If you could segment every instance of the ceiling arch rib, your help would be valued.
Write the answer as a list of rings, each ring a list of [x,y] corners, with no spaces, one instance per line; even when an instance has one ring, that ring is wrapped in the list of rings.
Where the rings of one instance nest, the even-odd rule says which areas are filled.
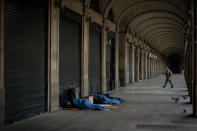
[[[177,26],[184,28],[186,27],[183,25],[184,24],[175,19],[170,17],[150,17],[146,19],[144,19],[144,20],[140,22],[136,22],[138,24],[134,26],[133,26],[131,22],[130,25],[132,25],[132,31],[134,31],[135,32],[138,27],[146,23],[151,22],[152,23],[154,21],[158,21],[156,22],[160,21],[164,22],[162,21],[169,21],[175,23],[177,23]],[[135,23],[135,22],[134,20],[133,23]]]
[[[154,41],[159,38],[161,38],[165,36],[168,36],[170,40],[171,39],[173,38],[171,37],[175,38],[175,37],[180,41],[178,42],[183,42],[178,38],[180,37],[175,34],[160,34],[160,35],[152,37],[149,41],[146,41],[153,44],[154,45],[154,43],[151,43]]]
[[[167,28],[165,29],[172,29],[178,32],[183,33],[185,32],[181,31],[178,27],[177,29],[176,26],[167,24],[153,24],[151,25],[150,25],[147,27],[143,29],[136,31],[139,33],[145,34],[144,33],[146,34],[147,32],[148,30],[148,32],[154,29],[154,30],[159,29],[165,28],[163,29]]]
[[[173,39],[175,40],[171,39],[173,40],[168,40],[167,38],[163,38],[158,40],[157,39],[157,43],[154,43],[154,47],[157,49],[161,48],[159,47],[164,48],[166,47],[164,45],[168,43],[171,43],[171,47],[173,45],[176,45],[181,47],[181,46],[174,43],[177,43],[177,40]],[[162,45],[162,47],[160,46]]]
[[[150,15],[152,13],[156,13],[154,12],[161,13],[165,13],[166,15],[170,14],[174,16],[175,17],[176,17],[182,21],[184,24],[184,18],[180,17],[177,13],[171,11],[165,10],[146,10],[148,11],[139,12],[141,13],[134,15],[136,16],[131,17],[131,18],[128,23],[127,27],[128,29],[131,25],[129,24],[135,19],[139,17],[142,17],[144,15],[148,15],[149,14]]]
[[[173,43],[177,42],[175,41],[166,41],[164,42],[165,41],[158,43],[156,47],[155,45],[155,49],[156,49],[161,52],[162,52],[162,50],[166,48],[168,46],[179,46]]]
[[[151,1],[151,3],[156,2],[158,2],[165,3],[174,7],[179,10],[183,13],[184,13],[184,9],[183,9],[179,7],[178,6],[178,5],[173,3],[169,1],[155,0],[142,0],[140,1],[139,1],[135,3],[134,3],[126,8],[126,9],[123,10],[121,14],[122,14],[126,13],[129,9],[140,4],[146,4],[144,3],[149,2],[150,3]]]
[[[151,36],[149,40],[150,40],[151,43],[152,41],[153,40],[159,37],[166,36],[173,37],[173,36],[178,38],[180,40],[184,40],[184,38],[180,38],[180,36],[174,33],[168,33],[162,32],[164,33],[161,32],[157,34],[156,34],[152,36]]]
[[[146,29],[151,28],[151,27],[156,26],[164,26],[169,27],[167,26],[175,28],[180,31],[183,32],[185,31],[183,30],[185,29],[181,28],[175,24],[174,23],[166,22],[151,22],[153,23],[148,23],[141,26],[137,28],[136,32],[143,32],[145,28]]]
[[[182,36],[184,36],[184,33],[181,32],[175,28],[171,27],[156,27],[152,26],[154,27],[147,29],[149,30],[145,29],[145,32],[144,30],[142,34],[141,32],[141,37],[142,37],[148,40],[148,37],[143,36],[150,33],[153,31],[165,29],[171,31],[173,31],[178,32],[176,33],[180,35],[180,38],[182,33]],[[180,34],[179,34],[179,33],[180,33]]]
[[[154,31],[160,31],[165,30],[169,30],[170,33],[170,31],[177,32],[176,34],[180,35],[180,36],[185,34],[176,29],[171,27],[172,28],[166,27],[155,27],[153,28],[149,28],[149,30],[142,31],[144,32],[142,33],[141,34],[142,37],[147,38],[148,34],[152,32],[154,33]],[[147,37],[145,37],[145,36],[146,36]],[[150,37],[149,36],[149,38],[150,38]]]
[[[158,49],[161,51],[165,51],[163,50],[170,48],[168,47],[176,48],[180,50],[182,50],[182,48],[180,46],[172,44],[173,43],[168,43],[164,45],[164,43],[160,43]],[[161,48],[161,46],[165,46],[165,48]]]
[[[170,38],[168,37],[162,37],[154,41],[153,45],[156,47],[158,47],[158,44],[161,43],[165,43],[170,42],[175,43],[180,42],[175,38],[168,39]],[[180,43],[179,46],[181,46]],[[177,43],[176,45],[178,45]]]
[[[168,36],[170,38],[168,39],[176,38],[181,42],[182,42],[179,38],[179,36],[172,34],[160,34],[160,35],[155,37],[151,39],[150,40],[149,42],[154,44],[153,41],[155,41],[156,39],[166,36],[164,37]]]
[[[112,1],[114,0],[102,0],[103,13],[105,18],[106,18],[112,6]]]
[[[167,43],[171,43],[175,45],[177,45],[181,47],[183,45],[179,44],[181,45],[176,44],[181,41],[179,41],[175,38],[168,40],[170,39],[164,38],[158,38],[160,39],[156,40],[157,41],[153,43],[152,46],[154,46],[157,50],[159,46],[160,48],[160,42],[162,45],[162,43],[166,44]]]
[[[170,46],[166,46],[166,48],[162,48],[161,52],[165,54],[165,53],[168,49],[169,52],[172,52],[169,50],[173,49],[173,50],[177,50],[177,52],[182,52],[182,49],[176,46],[172,46],[168,45]]]
[[[171,21],[183,27],[185,26],[184,23],[184,21],[183,21],[177,17],[173,16],[175,15],[163,13],[157,12],[152,12],[152,13],[141,15],[138,17],[132,20],[130,24],[129,22],[130,26],[130,27],[134,28],[135,27],[139,24],[145,22],[149,22],[149,21],[151,22],[156,20],[157,21]]]
[[[137,34],[141,34],[143,37],[144,35],[143,34],[145,34],[150,31],[152,30],[152,27],[155,31],[157,28],[164,28],[162,27],[167,28],[171,28],[177,31],[178,32],[184,32],[184,30],[181,31],[181,29],[177,28],[176,25],[172,24],[168,23],[170,24],[166,23],[168,24],[164,23],[156,23],[158,24],[154,23],[153,24],[145,26],[144,28],[144,26],[139,29],[138,28]]]
[[[149,36],[149,42],[151,42],[155,39],[159,37],[166,36],[170,36],[168,37],[175,36],[180,40],[184,40],[184,38],[180,38],[180,35],[175,34],[177,33],[169,32],[160,32],[158,33],[156,35],[156,32],[153,36],[152,34],[150,38]]]
[[[175,44],[173,43],[175,42],[170,41],[168,42],[163,43],[165,42],[161,43],[159,43],[155,48],[159,51],[163,53],[162,51],[166,48],[169,47],[173,47],[174,46],[178,47],[182,49],[181,47]]]
[[[182,33],[174,31],[175,30],[157,30],[153,31],[144,35],[144,38],[150,38],[150,40],[153,36],[154,37],[159,34],[175,34],[180,36],[181,34],[182,36]]]
[[[162,5],[161,7],[164,7],[173,8],[171,9],[175,10],[181,14],[185,12],[185,10],[177,4],[172,2],[173,1],[164,0],[166,1],[162,0],[143,0],[139,1],[133,0],[129,0],[131,1],[131,5],[125,5],[128,6],[124,8],[120,14],[118,18],[119,19],[129,12],[129,10],[135,9],[136,7],[148,7],[146,6],[153,7]],[[158,7],[156,7],[158,8],[160,7]],[[140,8],[142,9],[144,8]]]
[[[166,40],[164,41],[169,41],[178,42],[180,40],[176,37],[164,36],[160,37],[159,38],[154,40],[153,42],[152,40],[152,44],[155,45],[156,43]]]

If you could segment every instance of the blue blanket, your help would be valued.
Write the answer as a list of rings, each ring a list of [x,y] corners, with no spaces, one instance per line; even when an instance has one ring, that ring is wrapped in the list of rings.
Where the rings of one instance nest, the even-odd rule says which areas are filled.
[[[119,103],[123,102],[123,100],[119,98],[113,97],[112,97],[108,94],[103,94],[99,93],[101,94],[93,94],[89,95],[94,97],[94,103],[105,104],[121,104]]]
[[[100,106],[102,105],[93,104],[86,98],[76,99],[75,97],[73,100],[73,104],[77,107],[81,109],[87,109],[100,110],[104,110],[107,108]]]

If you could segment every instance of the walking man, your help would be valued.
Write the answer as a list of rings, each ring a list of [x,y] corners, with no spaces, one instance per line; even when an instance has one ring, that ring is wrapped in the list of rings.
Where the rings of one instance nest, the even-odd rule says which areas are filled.
[[[166,78],[165,85],[161,87],[165,88],[168,82],[170,83],[172,89],[174,87],[171,81],[172,72],[166,65],[166,74],[165,72]]]

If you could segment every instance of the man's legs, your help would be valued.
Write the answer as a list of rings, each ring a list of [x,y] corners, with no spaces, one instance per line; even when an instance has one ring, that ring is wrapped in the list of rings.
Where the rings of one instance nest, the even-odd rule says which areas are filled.
[[[172,89],[174,87],[170,79],[169,82],[171,86]]]
[[[168,81],[167,78],[163,87],[164,89],[166,86]]]

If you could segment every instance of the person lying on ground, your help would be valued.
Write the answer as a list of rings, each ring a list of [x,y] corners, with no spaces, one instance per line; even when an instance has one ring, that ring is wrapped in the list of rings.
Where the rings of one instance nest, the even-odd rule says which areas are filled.
[[[125,102],[121,99],[116,97],[111,97],[110,94],[105,94],[99,93],[97,94],[92,94],[89,96],[93,96],[94,100],[94,103],[99,104],[120,104],[121,102]]]
[[[81,98],[77,99],[75,97],[72,101],[71,103],[71,101],[67,101],[67,103],[66,103],[68,108],[71,108],[76,107],[82,109],[86,109],[99,110],[114,109],[116,108],[113,106],[104,106],[97,104],[92,104],[89,99],[85,98]]]

